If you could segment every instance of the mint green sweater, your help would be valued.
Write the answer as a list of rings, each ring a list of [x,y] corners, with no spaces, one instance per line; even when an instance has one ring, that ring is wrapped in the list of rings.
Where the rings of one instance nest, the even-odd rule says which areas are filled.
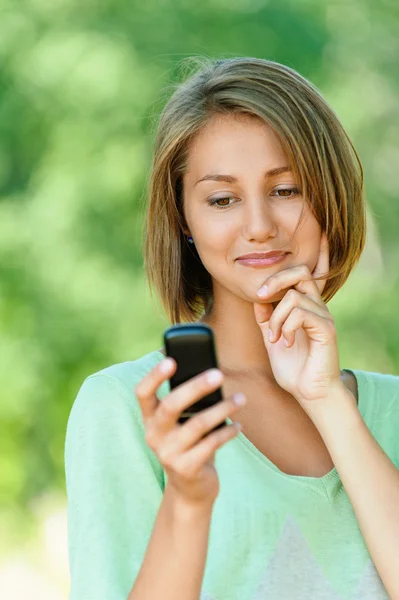
[[[220,481],[220,491],[213,507],[208,550],[200,600],[372,600],[389,599],[363,539],[351,504],[335,467],[323,477],[294,476],[283,473],[241,433],[216,451],[215,462]],[[68,529],[71,582],[70,600],[126,600],[141,566],[163,496],[167,477],[156,456],[146,444],[141,413],[134,389],[143,376],[165,357],[158,351],[154,351],[136,360],[113,365],[87,377],[79,391],[71,411],[66,431],[65,462],[68,503]],[[372,434],[395,465],[399,468],[399,376],[352,370],[358,381],[359,411]],[[171,390],[166,380],[156,392],[160,400]]]

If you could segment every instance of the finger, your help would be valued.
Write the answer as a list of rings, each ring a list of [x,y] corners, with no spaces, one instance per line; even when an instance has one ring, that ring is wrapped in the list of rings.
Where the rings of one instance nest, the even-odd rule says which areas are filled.
[[[159,403],[159,399],[156,395],[156,391],[164,381],[170,378],[175,372],[177,365],[175,361],[170,357],[163,360],[159,363],[135,386],[134,391],[139,402],[142,413],[143,420],[151,418],[154,414]]]
[[[231,439],[237,437],[241,430],[239,423],[233,422],[218,430],[209,434],[190,449],[178,455],[175,459],[173,467],[176,472],[186,477],[191,478],[196,477],[206,462],[210,461],[214,464],[216,450]]]
[[[256,321],[260,325],[266,323],[270,318],[273,313],[273,305],[270,303],[264,303],[254,302],[254,313]]]
[[[174,388],[169,395],[161,401],[155,413],[151,426],[156,428],[161,433],[174,427],[178,418],[182,413],[186,409],[220,387],[223,381],[224,377],[223,373],[218,369],[210,369],[194,377]],[[218,374],[218,379],[213,375]]]
[[[333,319],[324,317],[300,307],[295,307],[285,322],[282,328],[282,335],[288,340],[288,347],[292,346],[295,341],[295,333],[298,329],[303,328],[307,334],[309,338],[320,343],[327,344],[331,343],[332,332],[335,332],[335,327]]]
[[[282,327],[295,307],[299,307],[314,313],[322,317],[326,317],[329,314],[327,308],[313,301],[313,299],[306,295],[302,294],[296,290],[290,289],[274,311],[269,321],[269,341],[274,342],[281,338]]]
[[[315,282],[309,269],[308,265],[303,264],[280,271],[271,276],[267,281],[267,295],[262,297],[266,300],[274,296],[279,292],[291,288],[295,288],[300,292],[307,295],[316,302],[321,303],[322,301],[318,285],[319,282]]]
[[[329,261],[328,240],[326,235],[323,231],[320,242],[320,247],[318,260],[312,273],[309,267],[305,264],[298,265],[287,269],[284,269],[274,274],[266,280],[265,284],[267,287],[267,294],[262,295],[262,300],[266,300],[281,291],[292,287],[312,298],[316,302],[324,304],[321,295],[327,281],[323,279],[315,281],[313,277],[327,274],[329,269]]]
[[[177,436],[175,430],[171,430],[162,443],[162,458],[166,461],[169,457],[183,452],[190,448],[200,440],[209,435],[215,427],[221,424],[229,417],[236,413],[242,408],[243,404],[238,402],[238,394],[230,397],[206,409],[200,411],[186,422],[179,430]]]
[[[324,290],[324,284],[322,280],[318,281],[314,280],[309,268],[308,265],[302,264],[276,273],[267,280],[268,294],[265,298],[271,297],[275,295],[279,292],[290,288],[294,288],[303,294],[305,294],[315,302],[324,305],[320,290]]]

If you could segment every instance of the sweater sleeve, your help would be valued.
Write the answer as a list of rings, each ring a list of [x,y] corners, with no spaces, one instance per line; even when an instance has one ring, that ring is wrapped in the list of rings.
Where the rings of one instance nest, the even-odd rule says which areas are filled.
[[[374,382],[375,396],[373,399],[375,404],[372,423],[373,435],[398,469],[399,467],[399,375],[375,373],[368,373],[368,378]]]
[[[74,402],[67,424],[65,444],[65,468],[68,503],[68,540],[70,575],[70,600],[126,600],[141,566],[163,495],[164,479],[162,466],[146,443],[140,408],[134,393],[115,377],[107,374],[97,373],[87,378],[83,383]]]

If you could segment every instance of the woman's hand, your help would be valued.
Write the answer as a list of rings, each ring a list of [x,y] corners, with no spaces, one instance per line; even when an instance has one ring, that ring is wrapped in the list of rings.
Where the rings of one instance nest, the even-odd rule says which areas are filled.
[[[321,297],[325,284],[325,280],[314,281],[313,277],[327,274],[329,270],[329,253],[327,236],[323,232],[321,239],[319,259],[312,274],[307,265],[300,265],[277,272],[268,278],[265,283],[268,287],[268,294],[254,304],[255,317],[261,329],[275,379],[280,386],[295,397],[310,417],[315,402],[324,400],[335,389],[342,389],[336,331],[333,317]],[[278,292],[292,286],[296,289],[289,290],[273,310],[273,303],[267,302],[267,298],[275,296]],[[270,332],[273,340],[268,338]]]
[[[208,370],[177,386],[160,401],[156,393],[160,385],[175,374],[177,367],[176,360],[167,358],[153,368],[135,387],[135,394],[139,403],[146,432],[145,437],[147,444],[156,455],[168,476],[167,486],[172,492],[175,498],[182,500],[181,505],[209,507],[215,500],[219,492],[219,478],[214,464],[216,450],[239,434],[238,421],[219,428],[215,428],[227,418],[231,417],[240,410],[243,405],[238,403],[236,395],[226,398],[192,416],[183,424],[178,424],[178,419],[182,412],[213,391],[219,388],[223,380],[223,373],[217,369],[220,376],[217,381],[210,381],[207,377],[213,369]]]

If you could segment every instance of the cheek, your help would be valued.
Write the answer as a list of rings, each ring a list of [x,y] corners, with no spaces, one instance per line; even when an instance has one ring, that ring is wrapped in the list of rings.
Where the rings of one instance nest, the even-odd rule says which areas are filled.
[[[202,241],[201,245],[203,249],[210,257],[216,253],[224,253],[229,252],[234,244],[235,237],[236,235],[232,227],[229,227],[225,224],[210,224],[209,222],[204,224],[201,236]]]
[[[203,264],[207,271],[214,277],[219,275],[225,270],[227,258],[226,253],[231,247],[230,237],[218,227],[211,226],[205,223],[201,231],[197,230],[197,234],[201,242],[196,249]]]
[[[307,264],[310,268],[315,266],[319,256],[321,239],[321,228],[313,215],[307,214],[304,220],[303,225],[297,233],[296,240],[299,264]]]

